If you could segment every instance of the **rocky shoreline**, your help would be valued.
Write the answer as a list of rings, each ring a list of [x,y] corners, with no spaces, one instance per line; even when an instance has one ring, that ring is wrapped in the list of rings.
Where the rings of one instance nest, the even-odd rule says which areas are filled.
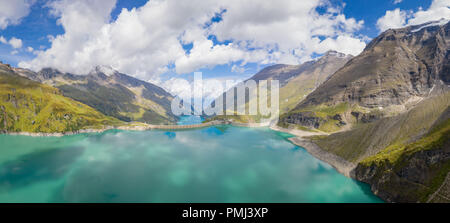
[[[270,126],[270,129],[277,131],[291,134],[296,136],[299,137],[313,136],[318,135],[327,135],[326,133],[316,132],[312,132],[295,129],[288,129],[277,126]]]
[[[334,154],[328,152],[322,149],[314,143],[309,140],[301,138],[302,137],[297,137],[293,138],[289,138],[290,141],[296,145],[300,146],[306,150],[309,153],[316,158],[329,164],[334,167],[337,171],[347,177],[355,178],[352,176],[353,171],[356,167],[357,165],[353,163],[349,162],[338,156]]]
[[[41,137],[61,137],[65,136],[81,134],[86,133],[101,133],[106,131],[108,130],[117,129],[119,128],[104,128],[102,129],[85,129],[73,132],[55,133],[41,133],[21,132],[8,132],[0,133],[1,134],[13,135],[22,136]]]
[[[234,122],[229,123],[233,126],[240,127],[256,128],[265,127],[269,127],[269,124],[265,123],[244,123]]]
[[[356,164],[349,162],[342,158],[334,154],[328,152],[322,149],[317,145],[310,140],[303,137],[318,135],[326,135],[326,133],[315,132],[311,132],[294,129],[288,129],[282,128],[278,126],[271,126],[271,129],[277,131],[288,133],[297,136],[287,139],[294,144],[299,146],[303,148],[310,154],[316,158],[333,166],[337,171],[345,176],[353,178],[352,174],[354,169],[356,168]]]
[[[117,130],[140,131],[144,131],[156,129],[167,130],[188,129],[192,129],[208,127],[217,125],[228,124],[232,123],[225,122],[213,121],[214,122],[200,124],[196,125],[155,125],[140,123],[137,125],[113,126],[107,126],[103,128],[99,129],[84,129],[72,132],[67,132],[59,133],[61,132],[51,133],[42,133],[20,132],[0,132],[0,134],[15,135],[29,136],[36,137],[60,137],[79,134],[88,133],[101,133],[110,130]],[[252,127],[250,126],[244,126],[247,127]]]

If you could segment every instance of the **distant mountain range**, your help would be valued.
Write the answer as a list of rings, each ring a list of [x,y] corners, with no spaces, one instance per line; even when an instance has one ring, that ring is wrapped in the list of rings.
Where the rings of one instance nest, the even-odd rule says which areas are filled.
[[[350,175],[354,178],[370,184],[374,193],[387,201],[398,202],[450,202],[450,25],[448,21],[441,20],[420,25],[387,30],[371,41],[360,55],[354,57],[333,51],[328,52],[321,58],[298,65],[286,65],[280,64],[267,67],[253,76],[250,80],[280,80],[280,119],[277,126],[306,131],[328,133],[320,136],[306,137],[307,140],[319,146],[321,150],[339,157],[355,166]],[[86,75],[75,75],[48,68],[35,72],[0,64],[0,132],[63,132],[109,125],[119,125],[125,122],[135,121],[156,124],[174,123],[177,119],[170,111],[172,95],[159,87],[118,72],[109,67],[99,66]],[[214,116],[209,119],[233,119],[237,122],[251,123],[260,121],[260,116]]]
[[[85,75],[75,75],[68,73],[63,73],[55,69],[50,68],[46,68],[36,73],[29,70],[14,68],[14,72],[22,76],[57,88],[62,92],[64,96],[74,99],[96,109],[106,115],[111,116],[126,122],[135,121],[143,122],[153,124],[168,124],[176,122],[176,118],[171,111],[171,105],[172,95],[156,85],[146,82],[118,72],[109,67],[103,66],[98,66],[89,73]]]
[[[0,132],[35,132],[44,133],[67,132],[75,132],[79,130],[87,128],[94,129],[99,129],[105,126],[112,126],[121,124],[122,122],[114,118],[107,116],[84,104],[67,97],[63,96],[59,89],[27,79],[16,74],[14,70],[9,66],[4,64],[0,64]]]
[[[13,68],[8,65],[0,63],[0,98],[0,132],[60,133],[71,132],[76,132],[83,129],[100,129],[110,126],[126,125],[127,122],[141,122],[151,124],[174,124],[178,118],[171,113],[171,103],[173,96],[158,86],[149,83],[118,72],[106,66],[97,66],[87,75],[76,75],[68,73],[63,73],[55,69],[47,68],[37,72],[19,68]]]
[[[354,56],[350,55],[346,55],[335,51],[328,51],[321,57],[316,60],[311,61],[298,65],[280,65],[282,64],[267,67],[250,78],[258,82],[261,80],[278,80],[280,83],[280,112],[283,113],[289,111],[300,101],[315,89],[349,61]]]
[[[257,83],[262,80],[278,80],[280,84],[279,95],[280,93],[280,98],[279,102],[281,114],[288,112],[293,108],[309,94],[332,75],[334,73],[348,62],[353,56],[351,55],[347,55],[334,51],[328,51],[321,57],[315,60],[306,62],[299,65],[294,65],[276,64],[265,68],[247,80],[253,80]],[[259,122],[261,117],[258,115],[254,116],[248,115],[240,115],[236,116],[227,116],[226,119],[232,119],[239,122]],[[216,116],[211,119],[225,119],[225,116]],[[233,88],[224,93],[224,95],[228,94],[237,89]],[[248,98],[246,98],[246,102],[248,105]]]

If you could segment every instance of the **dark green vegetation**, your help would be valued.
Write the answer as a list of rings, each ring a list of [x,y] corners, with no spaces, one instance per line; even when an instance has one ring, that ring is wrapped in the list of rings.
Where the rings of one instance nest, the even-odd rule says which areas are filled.
[[[377,154],[367,158],[361,162],[355,170],[355,175],[357,179],[371,184],[374,191],[379,191],[378,195],[388,201],[403,202],[450,202],[449,195],[450,191],[448,186],[450,182],[448,177],[450,170],[450,117],[446,121],[438,125],[423,137],[416,141],[408,144],[394,144],[384,149]]]
[[[316,129],[333,133],[327,136],[317,136],[310,139],[325,150],[358,165],[351,174],[354,178],[370,184],[374,192],[386,201],[395,202],[450,202],[450,93],[449,89],[450,43],[450,22],[445,25],[427,26],[423,28],[416,26],[393,30],[388,30],[372,41],[360,55],[354,58],[333,75],[292,110],[281,117],[280,125],[286,127],[300,126],[304,128]]]
[[[109,126],[122,124],[122,122],[116,119],[105,115],[86,105],[63,96],[58,89],[25,78],[17,75],[8,65],[0,64],[0,132],[40,132],[44,133],[65,132],[74,132],[83,129],[99,129],[105,126]]]
[[[152,84],[117,72],[108,68],[99,66],[87,75],[74,75],[66,73],[62,73],[56,70],[48,68],[36,73],[20,69],[16,69],[20,74],[34,80],[49,84],[61,90],[64,95],[88,105],[96,109],[106,115],[114,117],[126,122],[133,121],[145,122],[152,124],[170,124],[175,122],[176,118],[171,112],[170,105],[172,96],[161,88]]]

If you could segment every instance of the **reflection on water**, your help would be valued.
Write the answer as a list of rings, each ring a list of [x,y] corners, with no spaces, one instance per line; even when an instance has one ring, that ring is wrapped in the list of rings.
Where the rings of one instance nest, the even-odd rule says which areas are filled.
[[[71,147],[73,148],[62,149],[50,149],[32,153],[21,156],[16,159],[3,163],[0,167],[0,190],[12,190],[42,181],[58,178],[64,175],[70,168],[70,164],[74,162],[77,157],[81,155],[83,151],[83,147]]]
[[[285,139],[288,135],[265,129],[257,129],[220,126],[202,129],[172,132],[160,131],[132,132],[115,130],[100,134],[88,134],[58,138],[40,138],[0,135],[0,144],[6,146],[0,149],[0,202],[380,202],[377,198],[371,194],[366,185],[358,183],[339,174],[328,165],[314,158]]]

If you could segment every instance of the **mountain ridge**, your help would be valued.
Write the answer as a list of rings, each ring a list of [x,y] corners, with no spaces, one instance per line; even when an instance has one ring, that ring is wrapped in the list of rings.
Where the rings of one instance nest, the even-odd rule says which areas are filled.
[[[96,66],[86,75],[76,75],[68,73],[64,73],[52,68],[45,68],[36,73],[28,70],[18,68],[16,71],[21,75],[30,79],[56,87],[62,91],[64,95],[86,104],[109,116],[112,116],[126,122],[137,121],[155,124],[170,124],[175,122],[177,118],[171,113],[170,107],[173,96],[160,87],[124,74],[105,66]]]
[[[340,53],[336,51],[328,51],[319,58],[297,65],[278,64],[266,67],[245,81],[252,80],[258,83],[262,80],[278,80],[280,84],[280,101],[280,114],[288,111],[324,81],[337,70],[348,62],[353,56]],[[232,119],[239,122],[259,122],[261,117],[258,115],[254,116],[248,115],[240,115],[236,116],[216,116],[215,119]],[[234,90],[236,93],[236,86],[223,94],[224,96]],[[249,104],[248,97],[246,97],[246,104]],[[252,99],[257,101],[257,98]]]
[[[450,87],[449,83],[450,45],[450,22],[444,23],[430,23],[385,31],[369,43],[363,52],[351,60],[289,112],[280,118],[279,126],[290,128],[310,128],[329,132],[329,135],[305,137],[326,152],[340,157],[356,166],[351,173],[352,178],[370,184],[373,192],[384,200],[390,202],[449,202],[450,188],[443,185],[450,185],[450,141]]]
[[[63,133],[68,132],[75,132],[85,129],[101,129],[107,126],[114,126],[121,125],[122,122],[114,118],[106,116],[94,109],[82,103],[66,97],[62,95],[59,89],[40,83],[18,75],[10,65],[0,64],[0,132],[4,133],[13,132]]]
[[[385,31],[372,41],[361,54],[351,60],[343,67],[329,78],[317,89],[310,94],[291,111],[289,115],[282,117],[282,123],[288,123],[304,125],[330,132],[336,131],[348,124],[354,124],[355,120],[363,116],[372,116],[365,120],[374,120],[386,115],[403,112],[401,107],[405,106],[413,100],[420,100],[432,93],[434,88],[446,88],[448,81],[449,62],[450,54],[448,49],[450,44],[448,32],[450,22],[445,25],[426,27],[415,33],[410,32],[413,27]],[[314,114],[322,108],[337,109],[340,105],[346,111],[323,113],[329,118]],[[337,115],[342,117],[332,118]]]

